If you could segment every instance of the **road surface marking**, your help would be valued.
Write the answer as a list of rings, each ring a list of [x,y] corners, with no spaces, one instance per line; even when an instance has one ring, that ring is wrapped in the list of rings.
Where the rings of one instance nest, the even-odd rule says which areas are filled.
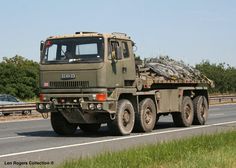
[[[213,117],[218,116],[222,116],[226,114],[223,113],[221,114],[208,114],[212,117],[213,115]]]
[[[210,107],[210,110],[215,111],[222,110],[222,108],[218,107],[213,107],[215,108],[211,107],[213,108]]]
[[[74,144],[61,146],[46,148],[34,150],[26,151],[22,152],[12,153],[1,155],[0,154],[0,158],[8,157],[13,156],[28,154],[34,153],[47,151],[59,149],[69,148],[74,147],[78,147],[83,146],[96,144],[109,142],[123,140],[135,138],[149,136],[154,135],[158,135],[168,133],[184,131],[197,129],[201,128],[205,128],[214,126],[218,126],[230,124],[235,124],[236,122],[236,121],[230,121],[232,122],[228,122],[213,124],[200,126],[184,128],[180,129],[166,131],[158,132],[147,133],[135,135],[121,137],[117,138],[113,138],[105,140],[96,141],[84,143]]]
[[[25,138],[27,136],[13,136],[11,137],[1,137],[0,140],[14,139],[19,138]]]

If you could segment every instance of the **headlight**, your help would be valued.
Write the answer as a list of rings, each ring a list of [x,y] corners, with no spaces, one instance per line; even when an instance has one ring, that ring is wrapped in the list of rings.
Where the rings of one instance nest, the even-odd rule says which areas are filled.
[[[42,110],[44,109],[44,105],[43,104],[39,104],[38,107],[41,111]]]
[[[89,108],[90,110],[94,110],[95,109],[95,105],[92,103],[93,104],[89,104]]]
[[[98,103],[100,104],[97,104],[97,108],[98,110],[102,110],[102,104]]]
[[[46,106],[45,106],[48,111],[51,107],[51,105],[50,104],[46,104]]]

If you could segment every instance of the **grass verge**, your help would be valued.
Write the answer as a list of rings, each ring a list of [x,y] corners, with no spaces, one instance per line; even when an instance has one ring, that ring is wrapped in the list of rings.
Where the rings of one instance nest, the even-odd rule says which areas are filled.
[[[102,154],[98,156],[90,158],[67,161],[56,167],[59,168],[114,168],[124,167],[125,168],[140,168],[144,167],[153,168],[216,168],[232,168],[236,167],[236,129],[228,132],[223,133],[219,133],[212,135],[204,135],[188,139],[172,141],[154,145],[149,145],[128,150],[119,152],[109,153]]]

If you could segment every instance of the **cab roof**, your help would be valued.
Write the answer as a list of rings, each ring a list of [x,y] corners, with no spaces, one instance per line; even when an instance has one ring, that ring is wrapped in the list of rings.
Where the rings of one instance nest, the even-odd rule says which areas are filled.
[[[69,34],[63,35],[51,36],[47,38],[48,40],[57,39],[69,38],[84,37],[101,37],[101,36],[105,38],[114,38],[126,40],[131,40],[129,36],[126,35],[128,34],[117,32],[110,33],[106,33],[90,32],[75,32],[75,34]]]

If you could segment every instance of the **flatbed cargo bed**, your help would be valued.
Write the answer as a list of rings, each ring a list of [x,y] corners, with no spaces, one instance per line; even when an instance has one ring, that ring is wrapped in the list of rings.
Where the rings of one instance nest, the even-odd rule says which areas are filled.
[[[155,67],[151,66],[142,64],[143,65],[137,65],[137,74],[138,76],[141,80],[144,88],[174,88],[182,86],[194,86],[192,87],[201,86],[207,86],[214,87],[214,83],[209,79],[205,76],[201,74],[197,74],[194,72],[189,72],[188,76],[184,77],[185,74],[180,74],[182,75],[181,78],[175,75],[173,75],[167,74],[170,72],[166,72],[167,75],[162,75],[156,71]],[[172,72],[174,68],[175,67],[171,67]],[[162,73],[165,72],[164,70]],[[168,77],[166,76],[169,75]]]

